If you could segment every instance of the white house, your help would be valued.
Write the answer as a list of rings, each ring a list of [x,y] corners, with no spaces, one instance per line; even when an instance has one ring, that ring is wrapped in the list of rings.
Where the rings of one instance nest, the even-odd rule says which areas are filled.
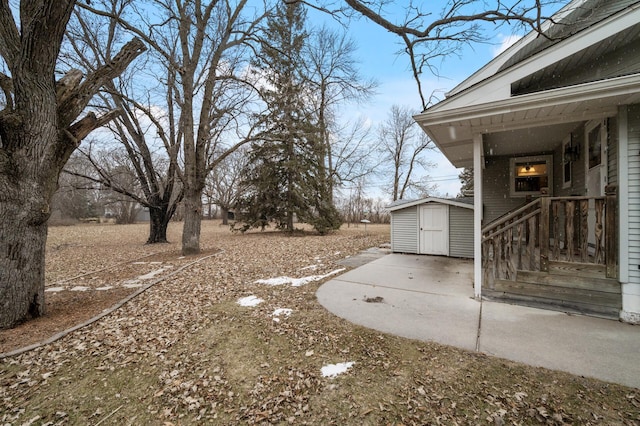
[[[543,26],[544,36],[534,32],[523,38],[448,93],[447,98],[414,118],[454,166],[474,168],[474,283],[476,295],[553,308],[618,318],[640,324],[640,0],[573,0]]]

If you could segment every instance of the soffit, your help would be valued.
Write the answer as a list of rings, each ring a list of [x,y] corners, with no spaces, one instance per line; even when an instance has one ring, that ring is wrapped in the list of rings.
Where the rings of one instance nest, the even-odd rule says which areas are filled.
[[[549,151],[580,123],[592,119],[602,118],[616,115],[619,106],[640,102],[640,74],[610,80],[514,97],[507,100],[442,112],[437,114],[427,112],[416,116],[416,120],[455,167],[470,167],[473,163],[473,134],[482,134],[483,138],[485,155],[507,155],[516,153],[520,154]]]

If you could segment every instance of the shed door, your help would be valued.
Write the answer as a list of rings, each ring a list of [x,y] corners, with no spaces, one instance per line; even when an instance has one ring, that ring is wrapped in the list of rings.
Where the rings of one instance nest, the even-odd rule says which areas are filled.
[[[448,206],[440,204],[428,204],[420,207],[420,215],[419,219],[420,229],[420,254],[429,254],[448,255]]]

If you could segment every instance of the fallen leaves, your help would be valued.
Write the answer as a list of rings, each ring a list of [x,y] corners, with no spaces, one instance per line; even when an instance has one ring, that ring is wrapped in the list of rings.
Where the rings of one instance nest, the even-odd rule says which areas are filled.
[[[199,263],[160,283],[100,321],[37,350],[0,361],[0,424],[129,424],[408,424],[597,424],[634,424],[640,421],[637,393],[629,389],[519,365],[443,346],[406,340],[355,326],[327,313],[314,299],[318,281],[300,287],[259,285],[255,281],[278,277],[324,277],[340,268],[337,262],[388,239],[388,226],[378,232],[370,225],[367,234],[351,228],[329,236],[288,237],[275,233],[232,234],[215,223],[203,222],[202,245],[207,251],[222,250],[220,254]],[[111,291],[123,291],[125,281],[135,285],[145,282],[141,277],[157,272],[156,278],[194,260],[180,257],[177,244],[143,246],[145,226],[130,227],[86,226],[51,230],[47,271],[52,285],[68,290],[75,286],[89,287],[85,292],[73,292],[78,298],[100,293],[99,288],[112,286]],[[323,376],[322,367],[347,359],[357,367],[332,379]],[[264,302],[248,308],[235,302],[250,295]],[[172,224],[170,240],[179,241],[179,228]],[[384,303],[373,295],[370,303]]]

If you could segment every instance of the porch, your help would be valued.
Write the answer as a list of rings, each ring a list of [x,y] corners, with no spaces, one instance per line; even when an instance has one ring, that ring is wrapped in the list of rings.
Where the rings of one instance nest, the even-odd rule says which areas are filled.
[[[589,196],[549,197],[547,188],[543,188],[540,197],[497,219],[482,229],[482,297],[526,305],[617,319],[622,305],[621,286],[618,280],[617,202],[615,186],[608,186],[603,197]]]

